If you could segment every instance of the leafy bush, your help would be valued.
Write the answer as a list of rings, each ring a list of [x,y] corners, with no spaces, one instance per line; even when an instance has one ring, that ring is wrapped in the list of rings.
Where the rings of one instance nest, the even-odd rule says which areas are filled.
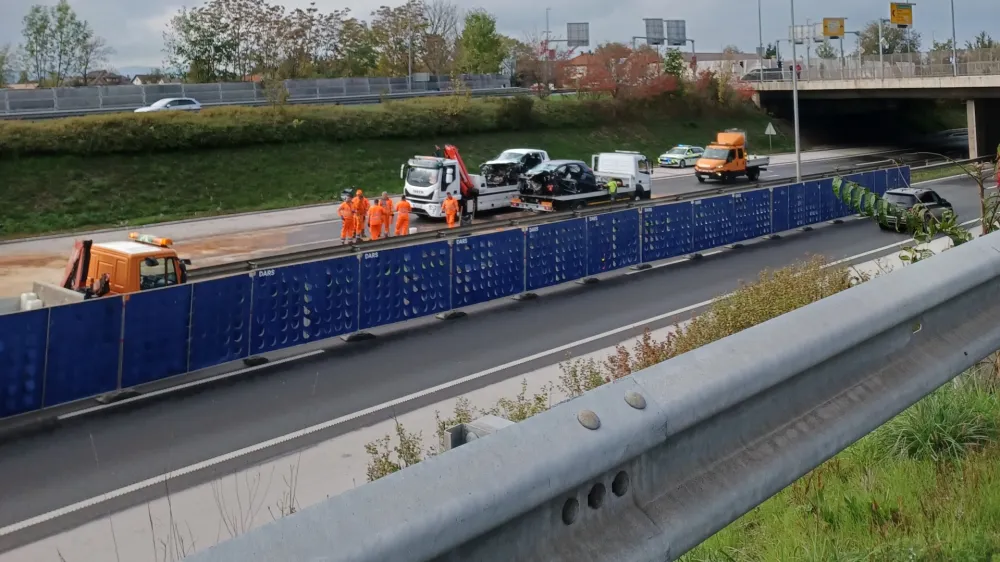
[[[88,155],[234,147],[322,140],[337,142],[367,139],[407,138],[537,129],[567,129],[593,127],[648,116],[651,103],[657,110],[656,115],[677,115],[686,112],[686,101],[676,99],[644,100],[642,107],[630,107],[629,102],[609,100],[585,100],[563,99],[544,101],[524,96],[518,97],[480,100],[457,96],[391,102],[374,106],[325,106],[229,107],[208,108],[197,114],[180,112],[112,114],[32,122],[0,121],[0,157],[54,154]]]
[[[818,257],[774,271],[764,270],[755,283],[744,283],[734,292],[717,300],[707,312],[680,326],[663,340],[657,341],[647,330],[631,350],[620,344],[612,357],[605,361],[577,359],[559,364],[562,372],[557,389],[569,397],[574,397],[594,388],[766,321],[846,289],[852,285],[851,277],[846,269],[828,267],[823,257]],[[538,394],[528,397],[526,380],[514,399],[501,398],[494,407],[480,410],[472,407],[466,399],[460,399],[455,406],[453,416],[448,419],[437,418],[437,438],[443,439],[447,428],[489,414],[497,415],[518,423],[551,407],[553,386],[547,386]],[[421,455],[412,453],[423,449],[421,437],[397,425],[396,433],[399,444],[394,446],[389,434],[365,446],[370,457],[368,477],[372,481],[420,460]]]

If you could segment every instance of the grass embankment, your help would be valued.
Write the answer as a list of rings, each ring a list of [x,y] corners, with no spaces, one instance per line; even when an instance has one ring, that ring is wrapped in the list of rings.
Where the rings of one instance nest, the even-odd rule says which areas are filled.
[[[745,515],[681,558],[687,562],[832,561],[1000,561],[1000,356],[994,355],[976,368],[960,376]],[[825,267],[821,257],[813,261],[761,275],[759,280],[716,302],[708,312],[658,342],[647,334],[631,349],[621,348],[605,362],[574,360],[562,365],[564,375],[553,385],[562,395],[575,396],[587,390],[750,327],[843,290],[850,285],[848,271]],[[430,453],[421,435],[398,425],[396,434],[369,444],[369,479],[375,479],[419,461]],[[448,420],[439,420],[437,438],[448,427],[492,412],[517,422],[546,410],[554,398],[544,393],[528,397],[525,392],[481,410],[462,400]]]
[[[396,102],[377,107],[287,107],[280,114],[269,108],[216,109],[192,116],[142,114],[28,123],[0,123],[0,173],[6,201],[0,212],[0,238],[97,227],[131,225],[239,212],[282,208],[331,201],[346,187],[356,186],[371,194],[400,191],[399,166],[416,154],[431,154],[436,144],[452,143],[459,147],[470,171],[505,148],[529,147],[547,150],[552,157],[589,160],[594,152],[622,149],[639,151],[652,158],[676,143],[707,143],[721,128],[738,127],[748,130],[755,146],[768,146],[763,133],[770,118],[753,110],[681,105],[676,99],[626,109],[609,100],[577,101],[503,103],[457,98],[434,102]],[[775,151],[789,150],[786,137],[775,137]]]

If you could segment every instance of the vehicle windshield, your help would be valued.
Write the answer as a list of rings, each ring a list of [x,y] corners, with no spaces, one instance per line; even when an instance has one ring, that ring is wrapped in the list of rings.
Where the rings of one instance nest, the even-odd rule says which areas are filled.
[[[174,258],[167,258],[145,257],[140,263],[140,290],[147,290],[177,284],[176,266]]]
[[[666,153],[667,155],[680,156],[686,155],[688,149],[686,148],[675,147],[670,150]]]
[[[535,174],[543,172],[555,170],[559,166],[551,163],[542,163],[529,170],[528,174]]]
[[[523,155],[523,153],[515,151],[505,151],[498,156],[493,160],[500,161],[519,161]]]
[[[152,104],[151,105],[150,107],[160,108],[165,106],[170,102],[175,100],[172,98],[164,98],[166,99],[161,99]]]
[[[720,148],[707,148],[701,156],[706,159],[719,160],[727,160],[729,150]]]
[[[911,207],[916,204],[916,198],[911,195],[887,193],[884,199],[889,203],[890,203],[900,207],[907,208]]]
[[[440,176],[438,169],[411,167],[407,170],[406,183],[411,186],[418,187],[430,187],[438,185]]]

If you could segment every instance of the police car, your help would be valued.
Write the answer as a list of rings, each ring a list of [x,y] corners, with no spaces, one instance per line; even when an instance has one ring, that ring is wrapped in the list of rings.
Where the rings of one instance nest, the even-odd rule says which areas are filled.
[[[681,144],[676,146],[658,157],[658,162],[661,167],[671,167],[684,168],[688,166],[693,166],[702,156],[705,148]]]

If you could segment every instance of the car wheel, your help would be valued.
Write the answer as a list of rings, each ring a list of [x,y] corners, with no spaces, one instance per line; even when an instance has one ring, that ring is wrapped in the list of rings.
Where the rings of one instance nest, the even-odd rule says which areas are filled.
[[[696,177],[699,183],[703,183],[705,182],[705,178],[700,174],[696,174]]]
[[[679,167],[682,168],[682,169],[687,167],[686,160],[681,160],[679,164]]]

